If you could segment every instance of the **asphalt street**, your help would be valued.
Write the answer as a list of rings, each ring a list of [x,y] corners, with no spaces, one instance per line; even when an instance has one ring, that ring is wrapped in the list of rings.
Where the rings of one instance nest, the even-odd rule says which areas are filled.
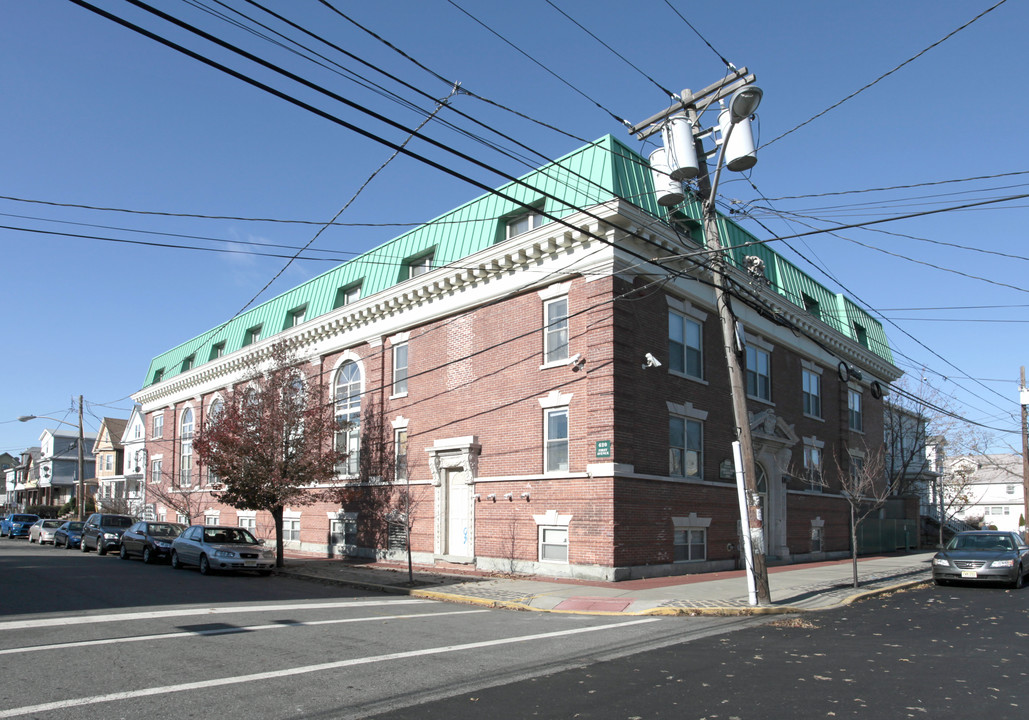
[[[767,622],[768,618],[629,618],[511,612],[375,593],[281,577],[233,576],[204,577],[194,570],[179,570],[6,540],[0,542],[0,569],[4,590],[0,597],[0,718],[358,718],[521,683],[603,661],[642,653]]]
[[[993,720],[1023,719],[1029,709],[1029,591],[989,587],[937,587],[925,585],[835,610],[776,619],[768,624],[675,644],[620,658],[468,693],[375,716],[377,720],[524,718],[649,720],[667,718],[682,720],[798,720],[834,718],[989,718]]]

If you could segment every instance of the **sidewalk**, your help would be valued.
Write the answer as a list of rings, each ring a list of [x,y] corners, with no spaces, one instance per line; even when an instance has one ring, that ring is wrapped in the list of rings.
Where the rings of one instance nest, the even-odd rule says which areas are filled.
[[[461,574],[440,572],[424,567],[414,569],[414,585],[409,587],[407,569],[380,563],[358,564],[338,559],[286,558],[286,566],[276,572],[280,575],[444,601],[511,609],[592,614],[667,615],[796,613],[843,606],[860,598],[930,581],[932,552],[859,558],[859,588],[852,588],[853,569],[851,559],[769,568],[770,606],[750,606],[744,571],[735,571],[613,582],[487,576],[473,573]]]

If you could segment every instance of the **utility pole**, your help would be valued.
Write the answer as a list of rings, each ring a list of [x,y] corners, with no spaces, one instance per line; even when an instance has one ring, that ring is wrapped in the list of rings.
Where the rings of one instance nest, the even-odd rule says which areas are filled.
[[[1025,368],[1023,365],[1020,370],[1020,394],[1022,449],[1023,475],[1023,518],[1025,525],[1023,532],[1023,538],[1029,541],[1029,389],[1027,389]]]
[[[78,454],[77,463],[78,481],[77,492],[78,520],[81,521],[85,520],[84,478],[84,442],[83,419],[83,396],[79,395],[78,422]]]
[[[697,108],[699,103],[706,107],[748,87],[756,79],[743,68],[721,82],[710,86],[696,94],[684,89],[677,104],[628,129],[641,140],[659,132],[663,123],[673,116],[685,113],[690,120],[699,166],[697,178],[700,198],[703,203],[703,222],[705,246],[712,251],[710,265],[728,372],[736,434],[734,448],[744,548],[748,561],[748,581],[751,591],[751,604],[767,604],[771,603],[765,555],[765,544],[750,421],[746,403],[745,377],[737,346],[737,323],[731,309],[727,285],[725,256],[720,243],[717,213],[715,207],[718,176],[721,170],[724,150],[736,121],[729,125],[717,158],[714,186],[710,180]]]

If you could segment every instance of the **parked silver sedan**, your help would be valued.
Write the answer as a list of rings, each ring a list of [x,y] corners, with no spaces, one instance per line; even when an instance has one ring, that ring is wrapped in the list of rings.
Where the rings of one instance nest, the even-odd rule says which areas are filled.
[[[1029,548],[1017,533],[1004,531],[969,531],[956,534],[933,558],[932,571],[934,581],[941,586],[953,581],[1003,582],[1020,589],[1029,570]]]
[[[56,530],[63,525],[64,521],[59,519],[41,519],[32,525],[29,531],[29,543],[37,542],[41,545],[48,543],[53,544]]]
[[[195,525],[188,528],[172,542],[171,555],[171,564],[176,570],[186,565],[197,565],[202,575],[218,571],[253,570],[264,576],[270,574],[275,564],[275,553],[263,546],[263,541],[256,539],[247,529],[231,526],[215,526]]]

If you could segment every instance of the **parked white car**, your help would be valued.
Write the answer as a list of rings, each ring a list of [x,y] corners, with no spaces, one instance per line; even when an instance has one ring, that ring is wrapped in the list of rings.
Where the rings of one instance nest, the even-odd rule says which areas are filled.
[[[257,539],[247,529],[231,526],[217,526],[195,525],[188,528],[172,542],[171,555],[171,564],[176,570],[186,565],[196,565],[204,575],[218,571],[254,570],[263,575],[270,574],[275,564],[275,553],[263,546],[263,541]]]

